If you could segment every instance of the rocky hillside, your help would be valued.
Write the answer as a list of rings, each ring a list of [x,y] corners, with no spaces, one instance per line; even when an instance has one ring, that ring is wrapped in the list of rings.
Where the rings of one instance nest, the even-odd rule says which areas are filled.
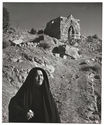
[[[51,89],[53,95],[56,102],[61,120],[62,123],[101,123],[101,57],[102,59],[101,52],[101,40],[97,37],[93,36],[89,37],[81,37],[81,40],[76,42],[76,44],[72,46],[67,44],[63,44],[63,42],[54,38],[48,36],[42,33],[38,34],[31,34],[26,31],[22,33],[18,32],[18,36],[16,31],[12,31],[3,35],[3,68],[2,97],[2,102],[3,100],[2,107],[3,105],[2,112],[2,118],[3,122],[8,122],[8,106],[10,99],[14,96],[25,80],[30,70],[34,67],[39,66],[45,69],[48,75]]]

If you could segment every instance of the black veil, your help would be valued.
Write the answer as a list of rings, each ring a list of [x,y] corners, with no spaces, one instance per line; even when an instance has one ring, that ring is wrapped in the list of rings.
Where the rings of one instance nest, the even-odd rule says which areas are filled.
[[[33,85],[35,78],[34,78],[37,73],[37,70],[41,70],[43,74],[44,79],[43,81],[43,85],[42,83],[41,88],[43,95],[43,100],[44,116],[44,122],[47,123],[60,123],[60,120],[57,108],[52,95],[50,90],[49,81],[46,73],[43,69],[39,67],[36,67],[32,69],[31,70],[28,75],[25,81],[15,96],[10,100],[9,107],[9,122],[28,122],[28,120],[26,118],[26,114],[29,109],[30,106],[32,102],[33,97],[32,92]]]

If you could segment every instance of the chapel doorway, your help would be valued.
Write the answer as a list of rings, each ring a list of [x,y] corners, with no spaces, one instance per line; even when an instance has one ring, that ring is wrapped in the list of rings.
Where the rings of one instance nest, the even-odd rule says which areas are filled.
[[[75,32],[73,26],[70,26],[68,32],[68,40],[70,45],[73,45],[74,43],[74,36]]]

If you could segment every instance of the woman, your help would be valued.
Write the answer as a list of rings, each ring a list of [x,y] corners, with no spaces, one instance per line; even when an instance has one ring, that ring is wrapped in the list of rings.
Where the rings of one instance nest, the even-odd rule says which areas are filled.
[[[50,90],[48,78],[46,72],[42,69],[37,67],[35,68],[34,68],[30,71],[28,76],[27,76],[26,80],[15,96],[10,100],[9,109],[9,122],[28,122],[45,123],[60,123],[60,120],[56,106],[56,105],[53,98]]]

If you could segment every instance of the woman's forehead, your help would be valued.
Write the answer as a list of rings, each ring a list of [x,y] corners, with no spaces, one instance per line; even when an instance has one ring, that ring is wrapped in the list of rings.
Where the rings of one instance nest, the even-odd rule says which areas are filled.
[[[41,70],[37,70],[38,75],[39,74],[43,74]]]

